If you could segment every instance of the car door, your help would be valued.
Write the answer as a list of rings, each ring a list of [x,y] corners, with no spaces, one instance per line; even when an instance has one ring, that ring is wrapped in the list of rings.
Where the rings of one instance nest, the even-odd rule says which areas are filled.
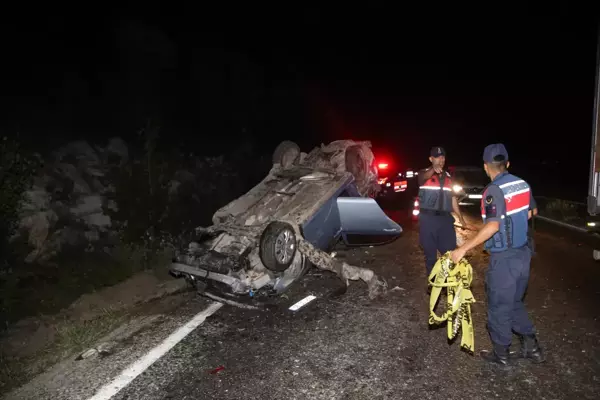
[[[343,239],[346,244],[351,246],[378,245],[388,243],[394,240],[400,236],[402,232],[402,227],[389,218],[374,199],[370,198],[358,197],[350,196],[347,191],[345,196],[340,196],[336,200],[341,226],[341,234]]]

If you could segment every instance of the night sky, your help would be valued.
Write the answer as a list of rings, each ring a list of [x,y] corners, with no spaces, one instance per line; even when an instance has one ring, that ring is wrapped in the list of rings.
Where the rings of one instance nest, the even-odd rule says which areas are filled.
[[[295,5],[264,8],[232,6],[227,10],[138,7],[135,11],[101,9],[74,17],[66,13],[46,19],[33,16],[9,18],[2,24],[3,58],[2,131],[9,134],[17,132],[41,146],[55,147],[65,140],[77,138],[99,141],[115,135],[127,137],[140,129],[149,118],[161,127],[163,140],[194,146],[210,154],[229,151],[237,139],[244,139],[269,153],[280,140],[291,139],[306,147],[341,138],[372,140],[378,157],[400,168],[426,166],[429,146],[446,146],[449,164],[480,164],[484,145],[501,141],[507,145],[514,169],[536,184],[557,180],[579,201],[586,195],[596,62],[597,9],[540,8],[494,9],[424,6],[422,10],[362,5],[302,9]],[[541,191],[551,193],[551,184]]]

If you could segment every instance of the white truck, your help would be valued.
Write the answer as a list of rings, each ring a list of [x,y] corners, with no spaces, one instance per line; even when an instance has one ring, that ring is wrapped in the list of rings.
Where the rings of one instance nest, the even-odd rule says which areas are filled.
[[[587,206],[589,217],[587,224],[588,230],[590,233],[598,235],[600,231],[600,143],[598,139],[600,135],[600,66],[600,35],[599,33],[597,45],[596,72],[593,118],[593,126],[591,152],[590,169],[588,191]],[[593,256],[595,260],[600,260],[600,250],[593,250]]]

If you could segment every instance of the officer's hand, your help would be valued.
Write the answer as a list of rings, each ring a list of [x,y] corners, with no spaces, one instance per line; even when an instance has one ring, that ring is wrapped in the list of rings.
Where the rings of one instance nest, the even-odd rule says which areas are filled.
[[[433,167],[435,172],[439,174],[443,173],[442,172],[442,168],[438,166],[434,165]]]
[[[461,259],[465,257],[464,256],[466,252],[461,246],[450,253],[450,258],[455,264],[460,262]]]
[[[464,218],[462,218],[459,222],[462,228],[468,230],[476,230],[476,228],[472,225],[466,222]]]

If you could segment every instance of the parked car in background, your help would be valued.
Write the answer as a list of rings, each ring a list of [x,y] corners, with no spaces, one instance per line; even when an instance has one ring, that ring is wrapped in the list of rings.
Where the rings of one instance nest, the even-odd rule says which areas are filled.
[[[476,206],[480,206],[483,191],[488,184],[489,180],[482,167],[470,166],[450,166],[448,169],[452,177],[453,183],[453,191],[458,195],[459,205]]]

